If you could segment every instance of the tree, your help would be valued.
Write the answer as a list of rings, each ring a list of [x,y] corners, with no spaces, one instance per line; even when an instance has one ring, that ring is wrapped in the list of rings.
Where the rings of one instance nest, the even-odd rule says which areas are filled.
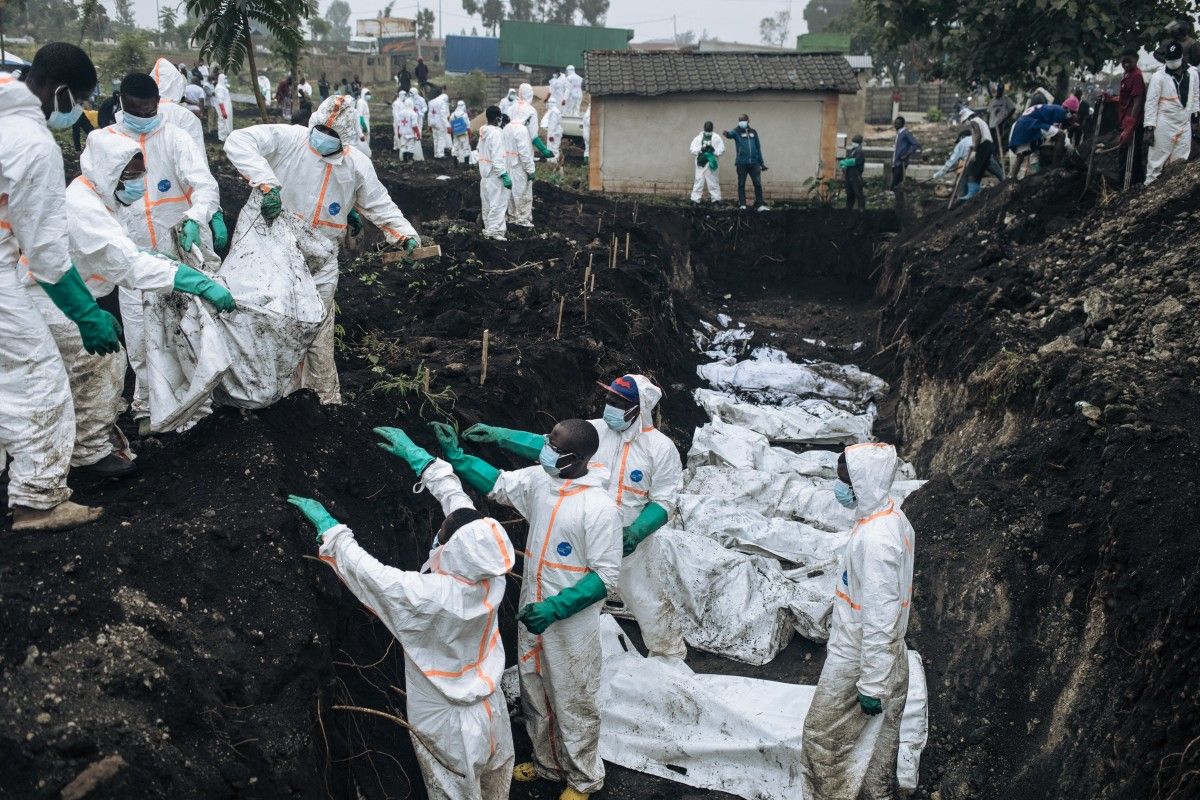
[[[394,4],[394,0],[389,1],[380,12],[380,17],[387,18],[391,17]]]
[[[1027,86],[1037,82],[1055,82],[1058,97],[1064,95],[1072,75],[1099,70],[1126,46],[1143,43],[1152,49],[1166,24],[1177,17],[1193,17],[1200,8],[1196,0],[978,0],[965,4],[956,0],[876,0],[864,5],[870,23],[879,27],[882,41],[895,48],[924,42],[941,74],[965,82],[972,80],[1009,80]]]
[[[533,0],[510,0],[508,18],[513,20],[528,21],[533,21]]]
[[[675,44],[680,47],[692,45],[696,43],[697,39],[696,33],[692,30],[686,30],[686,31],[676,34],[674,38]]]
[[[226,73],[235,74],[240,71],[244,60],[251,73],[251,83],[263,121],[267,120],[266,105],[256,79],[258,74],[251,26],[252,22],[265,29],[279,46],[297,54],[302,48],[301,23],[312,15],[315,3],[309,0],[186,0],[188,12],[199,21],[192,37],[200,42],[200,57],[214,62]]]
[[[851,53],[870,53],[877,73],[885,74],[898,84],[902,67],[910,78],[918,78],[923,75],[930,74],[939,66],[932,58],[928,37],[918,37],[899,45],[887,39],[872,17],[867,0],[855,0],[850,11],[832,20],[826,31],[833,33],[849,34]]]
[[[416,34],[418,39],[428,40],[433,38],[435,27],[435,16],[433,11],[428,8],[423,8],[418,11],[415,19],[416,27]]]
[[[25,13],[27,0],[0,0],[0,54],[4,53],[4,40],[5,34],[9,27],[11,18],[23,15]]]
[[[585,23],[590,26],[600,27],[604,25],[606,16],[609,9],[609,0],[578,0],[578,9]]]
[[[133,0],[114,0],[115,20],[117,27],[123,31],[132,31],[137,29],[133,6]]]
[[[491,30],[493,35],[500,23],[505,17],[504,0],[463,0],[462,5],[465,11],[472,16],[478,14],[481,18],[483,26],[486,30]],[[530,5],[529,0],[526,0],[526,5]],[[516,18],[511,15],[510,18]]]
[[[308,21],[311,37],[316,40],[324,40],[330,37],[332,26],[328,21],[318,16],[314,16]]]
[[[328,38],[335,41],[348,41],[351,37],[351,28],[349,24],[351,9],[348,3],[344,0],[333,0],[325,13],[325,19],[330,24],[331,28]]]
[[[150,59],[147,51],[149,39],[145,32],[135,30],[120,35],[114,48],[101,65],[101,74],[118,80],[133,72],[148,73],[150,66]]]
[[[760,33],[761,39],[764,44],[781,47],[785,46],[789,37],[790,21],[790,12],[780,11],[773,16],[762,19],[760,23]]]
[[[840,19],[850,12],[854,4],[854,0],[809,0],[803,11],[803,16],[809,33],[820,33],[830,31],[830,25],[836,20]]]
[[[102,37],[109,23],[106,10],[99,0],[82,0],[79,9],[79,21],[80,31],[78,44],[82,46],[84,40],[90,32],[94,38]]]

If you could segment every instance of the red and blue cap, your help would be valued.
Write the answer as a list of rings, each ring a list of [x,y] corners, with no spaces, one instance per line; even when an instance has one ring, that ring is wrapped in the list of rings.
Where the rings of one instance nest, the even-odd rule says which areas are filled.
[[[639,402],[639,392],[635,381],[633,375],[624,375],[612,381],[610,385],[597,381],[598,385],[630,402],[635,403]]]

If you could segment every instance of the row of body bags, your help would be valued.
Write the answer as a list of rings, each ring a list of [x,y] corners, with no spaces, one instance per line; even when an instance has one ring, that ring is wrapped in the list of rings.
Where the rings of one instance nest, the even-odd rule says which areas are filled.
[[[326,317],[327,306],[313,277],[338,271],[336,242],[321,236],[293,215],[283,214],[270,224],[261,216],[259,193],[252,192],[238,219],[227,258],[222,262],[210,251],[195,246],[183,259],[225,285],[237,301],[237,311],[217,316],[193,294],[144,295],[143,306],[152,429],[159,432],[177,429],[202,412],[210,401],[246,408],[265,408],[300,387],[302,362]]]

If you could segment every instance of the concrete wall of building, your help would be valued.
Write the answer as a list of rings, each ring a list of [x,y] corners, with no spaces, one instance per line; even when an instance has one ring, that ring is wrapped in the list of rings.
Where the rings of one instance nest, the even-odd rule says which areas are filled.
[[[838,123],[839,132],[846,134],[847,138],[857,134],[863,134],[865,127],[867,90],[866,85],[871,75],[866,71],[860,71],[855,74],[859,82],[860,90],[855,96],[845,95],[840,96]]]
[[[808,192],[806,181],[821,174],[830,175],[835,170],[838,94],[763,91],[730,96],[713,93],[685,93],[655,97],[625,96],[593,97],[591,155],[589,187],[608,192],[683,195],[690,193],[694,178],[695,159],[688,153],[691,140],[702,129],[704,121],[712,120],[716,133],[735,127],[739,113],[746,113],[761,137],[764,159],[770,169],[762,176],[766,198],[796,198]],[[727,151],[720,161],[719,174],[723,193],[728,199],[736,198],[736,173],[733,141],[725,140]]]

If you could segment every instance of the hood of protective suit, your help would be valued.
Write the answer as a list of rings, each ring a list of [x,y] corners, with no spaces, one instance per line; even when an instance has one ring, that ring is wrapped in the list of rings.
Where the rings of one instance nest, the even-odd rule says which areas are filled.
[[[117,202],[114,197],[114,193],[120,181],[120,177],[131,159],[141,152],[136,140],[123,135],[116,135],[106,130],[95,130],[88,135],[86,146],[80,157],[80,169],[83,176],[93,187],[108,208],[115,208]]]
[[[881,443],[864,443],[846,447],[845,453],[847,469],[856,500],[854,511],[857,518],[862,519],[884,509],[890,501],[889,493],[898,462],[896,450],[892,445]]]
[[[662,397],[662,390],[643,375],[631,373],[628,377],[632,378],[638,390],[639,406],[639,417],[629,428],[621,432],[622,440],[629,441],[637,437],[643,430],[654,426],[653,411]],[[600,385],[609,388],[606,384],[601,383]]]
[[[503,575],[514,566],[514,549],[503,528],[493,519],[488,517],[465,524],[451,536],[450,541],[431,552],[429,566],[434,571],[448,573],[472,582]]]
[[[507,93],[507,97],[510,99],[516,99],[517,93],[517,89],[510,87]]]
[[[414,107],[413,101],[409,98],[403,99],[403,109],[407,111],[413,111]]]
[[[566,71],[568,75],[575,75],[576,71],[573,65],[569,65],[566,67]]]
[[[532,103],[534,96],[531,84],[527,83],[521,83],[517,94],[521,100],[527,103]]]
[[[465,112],[466,110],[465,102],[461,100],[457,102],[455,109],[456,112]]]
[[[224,73],[218,76],[218,86],[228,87],[228,82],[227,77]]]
[[[0,119],[11,120],[21,116],[46,126],[46,119],[41,106],[41,102],[27,87],[25,83],[17,80],[8,80],[0,85]]]
[[[448,106],[449,102],[449,98],[447,94],[443,93],[438,95],[437,100],[440,103],[446,104]]]
[[[161,100],[166,100],[177,103],[182,99],[187,82],[176,66],[164,58],[159,58],[150,73],[158,86]]]
[[[369,102],[371,95],[369,89],[363,88],[360,93],[361,99],[368,100]]]
[[[309,122],[310,128],[320,125],[324,125],[335,131],[342,140],[343,145],[348,145],[358,141],[358,115],[356,103],[349,95],[339,95],[326,98],[311,116]]]

